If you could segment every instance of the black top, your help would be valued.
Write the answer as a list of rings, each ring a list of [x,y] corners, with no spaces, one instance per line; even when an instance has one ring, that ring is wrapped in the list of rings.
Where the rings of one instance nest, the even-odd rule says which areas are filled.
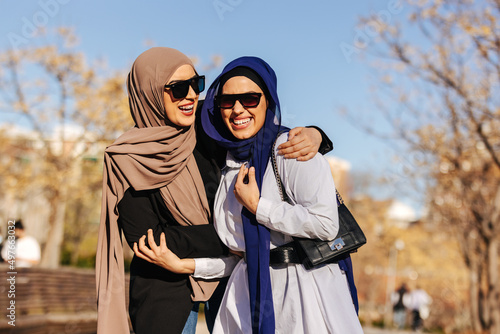
[[[119,216],[118,221],[123,230],[126,240],[130,247],[152,228],[156,243],[159,244],[160,234],[165,231],[166,240],[168,247],[181,258],[210,257],[218,257],[227,253],[227,249],[220,240],[212,224],[185,226],[180,226],[167,208],[158,189],[137,191],[129,187],[118,205]],[[136,334],[175,333],[181,333],[190,311],[193,305],[190,297],[191,289],[187,275],[174,274],[160,267],[134,256],[131,265],[130,295],[129,312],[133,327]],[[197,144],[193,153],[203,181],[210,209],[212,210],[215,196],[220,178],[220,169],[224,162],[226,152],[218,148],[214,141],[209,138],[203,131],[196,131],[197,137]]]
[[[227,253],[227,249],[220,240],[212,224],[185,226],[180,226],[170,213],[165,204],[158,189],[137,191],[129,187],[118,205],[119,218],[118,222],[123,230],[126,240],[130,247],[152,228],[156,243],[159,244],[160,235],[164,231],[168,247],[181,258],[212,257],[219,257]],[[187,275],[174,274],[160,267],[134,256],[131,265],[130,293],[129,312],[133,327],[136,334],[175,333],[181,333],[193,304],[190,297],[191,289]],[[210,210],[213,211],[214,200],[221,176],[220,171],[225,162],[226,151],[218,146],[201,128],[201,122],[200,117],[196,117],[196,128],[197,144],[193,153],[203,180]],[[321,130],[317,128],[322,134],[323,140],[320,152],[325,153],[331,150],[332,146],[331,142]],[[202,109],[200,104],[197,111]]]
[[[119,222],[123,229],[128,244],[132,247],[149,229],[153,230],[158,245],[161,232],[165,232],[168,247],[181,258],[210,257],[219,257],[227,252],[227,248],[222,244],[212,224],[185,226],[180,226],[172,216],[166,206],[158,189],[142,191],[136,191],[129,188],[118,205],[119,215]],[[158,266],[134,256],[131,265],[130,297],[129,312],[134,330],[136,334],[147,333],[181,333],[190,311],[193,305],[190,298],[191,288],[187,275],[174,274]],[[211,204],[215,195],[212,178],[217,175],[211,168],[202,168],[204,160],[199,152],[195,150],[195,156],[203,179],[209,181],[205,183],[208,198]]]

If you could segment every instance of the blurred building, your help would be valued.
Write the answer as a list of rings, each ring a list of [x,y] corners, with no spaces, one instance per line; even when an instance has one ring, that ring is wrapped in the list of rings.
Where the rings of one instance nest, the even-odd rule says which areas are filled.
[[[396,227],[404,229],[408,228],[409,226],[417,220],[417,215],[415,209],[408,205],[402,202],[394,199],[387,209],[387,215],[388,223]]]
[[[344,199],[348,200],[350,197],[352,189],[349,174],[350,176],[351,164],[347,161],[334,156],[326,156],[327,161],[329,162],[335,184],[336,188]]]
[[[28,164],[31,172],[36,172],[36,167],[32,169],[32,166],[36,166],[36,151],[41,150],[44,146],[37,138],[36,134],[32,131],[22,128],[13,126],[4,130],[3,136],[9,139],[2,143],[2,155],[0,159],[4,167],[8,168],[6,171],[2,170],[1,181],[4,186],[4,190],[1,195],[0,208],[0,216],[2,219],[1,229],[0,233],[5,236],[6,230],[6,222],[10,219],[22,218],[27,233],[35,237],[39,242],[43,241],[46,230],[45,222],[49,219],[49,206],[47,201],[43,195],[43,190],[31,185],[29,192],[30,196],[25,195],[26,191],[25,186],[17,176],[23,173],[23,169],[27,170]]]

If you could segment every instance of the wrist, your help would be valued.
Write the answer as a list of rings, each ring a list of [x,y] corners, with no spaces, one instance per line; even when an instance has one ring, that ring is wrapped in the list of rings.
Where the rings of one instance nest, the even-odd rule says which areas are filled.
[[[180,259],[180,262],[181,274],[194,274],[195,270],[195,260],[193,259]]]
[[[252,214],[256,215],[257,210],[260,198],[255,199],[257,200],[253,200],[249,209],[249,210]]]
[[[313,133],[315,144],[318,148],[321,146],[322,140],[323,140],[322,135],[316,128],[313,128]]]

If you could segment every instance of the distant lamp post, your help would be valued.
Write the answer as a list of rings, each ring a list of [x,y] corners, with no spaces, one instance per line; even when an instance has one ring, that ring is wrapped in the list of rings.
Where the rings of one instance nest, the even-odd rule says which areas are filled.
[[[389,259],[389,266],[387,270],[388,277],[387,278],[387,282],[386,299],[385,308],[384,327],[388,328],[390,323],[392,325],[392,308],[391,295],[396,289],[397,263],[398,252],[404,249],[405,245],[404,240],[397,239],[394,243],[390,250]]]

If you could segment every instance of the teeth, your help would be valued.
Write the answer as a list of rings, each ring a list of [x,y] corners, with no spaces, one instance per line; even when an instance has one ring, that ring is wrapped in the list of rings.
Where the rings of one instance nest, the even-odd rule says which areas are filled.
[[[193,105],[188,105],[190,106],[179,106],[179,110],[180,109],[184,111],[191,111],[193,109]]]
[[[242,125],[250,122],[251,119],[249,118],[242,120],[233,120],[233,122],[237,125]]]

